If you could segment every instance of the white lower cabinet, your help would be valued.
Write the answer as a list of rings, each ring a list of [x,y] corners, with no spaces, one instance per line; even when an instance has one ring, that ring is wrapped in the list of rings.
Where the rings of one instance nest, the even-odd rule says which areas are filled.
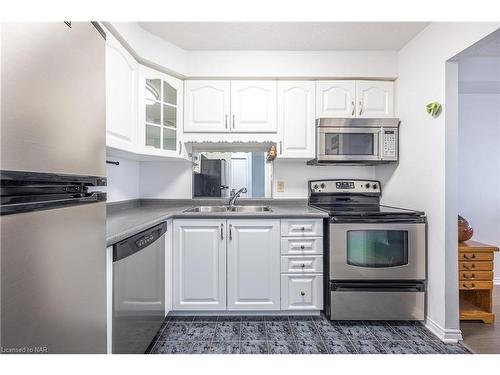
[[[281,310],[321,310],[323,307],[323,274],[303,274],[298,275],[281,275]]]
[[[215,219],[184,219],[174,220],[173,273],[173,310],[226,310],[226,257],[225,220]]]
[[[228,310],[280,310],[280,220],[244,219],[227,220],[229,231],[227,253],[227,282]]]
[[[176,219],[173,223],[172,280],[173,311],[208,311],[212,310],[245,311],[271,311],[286,310],[315,311],[323,309],[323,286],[322,225],[308,220],[300,220],[300,224],[312,227],[304,236],[313,234],[319,237],[289,237],[281,235],[290,233],[290,222],[283,219]],[[305,248],[295,251],[289,250],[301,247]]]

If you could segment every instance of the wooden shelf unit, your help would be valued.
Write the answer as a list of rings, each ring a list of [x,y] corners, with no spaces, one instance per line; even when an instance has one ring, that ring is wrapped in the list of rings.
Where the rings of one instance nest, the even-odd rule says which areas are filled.
[[[493,301],[493,286],[494,252],[499,251],[497,247],[473,241],[467,241],[458,244],[459,260],[458,258],[459,275],[460,315],[460,320],[481,320],[485,323],[494,323],[495,317],[492,311]]]

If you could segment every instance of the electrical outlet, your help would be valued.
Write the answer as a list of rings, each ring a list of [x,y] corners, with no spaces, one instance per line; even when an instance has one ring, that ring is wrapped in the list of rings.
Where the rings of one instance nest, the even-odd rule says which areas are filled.
[[[277,192],[284,192],[284,183],[285,185],[284,181],[277,181]]]

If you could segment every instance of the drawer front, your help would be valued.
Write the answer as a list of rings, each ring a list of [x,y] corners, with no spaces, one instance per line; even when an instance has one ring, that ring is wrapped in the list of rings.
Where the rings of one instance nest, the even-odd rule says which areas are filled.
[[[462,261],[493,261],[493,253],[486,253],[464,252],[460,252],[459,255],[459,260]]]
[[[493,269],[493,262],[468,262],[460,261],[459,264],[459,270],[462,271],[474,271],[478,270],[483,271],[492,271]]]
[[[323,272],[323,257],[315,255],[313,256],[281,256],[281,273],[319,273]]]
[[[299,237],[295,238],[281,238],[281,255],[302,255],[323,254],[323,238],[302,238]]]
[[[323,236],[323,220],[319,219],[288,219],[286,220],[281,220],[281,236]]]
[[[323,275],[281,275],[281,310],[319,310],[323,309]]]
[[[459,274],[459,279],[465,281],[471,281],[476,280],[489,281],[493,280],[493,272],[491,271],[460,271]]]
[[[491,281],[460,281],[459,284],[459,289],[462,290],[468,290],[487,289],[492,289],[493,287],[493,282]]]

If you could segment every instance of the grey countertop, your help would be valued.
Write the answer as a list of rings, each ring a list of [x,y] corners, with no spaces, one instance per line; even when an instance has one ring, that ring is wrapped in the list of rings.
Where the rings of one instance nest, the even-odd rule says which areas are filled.
[[[171,218],[287,218],[297,218],[301,217],[320,218],[328,217],[328,213],[309,207],[306,200],[243,200],[238,200],[238,204],[259,205],[270,206],[272,212],[257,212],[245,213],[241,212],[207,213],[194,212],[186,213],[182,211],[194,206],[219,205],[227,202],[219,200],[188,200],[171,200],[143,199],[112,203],[107,204],[107,229],[106,240],[107,246],[111,245]]]

